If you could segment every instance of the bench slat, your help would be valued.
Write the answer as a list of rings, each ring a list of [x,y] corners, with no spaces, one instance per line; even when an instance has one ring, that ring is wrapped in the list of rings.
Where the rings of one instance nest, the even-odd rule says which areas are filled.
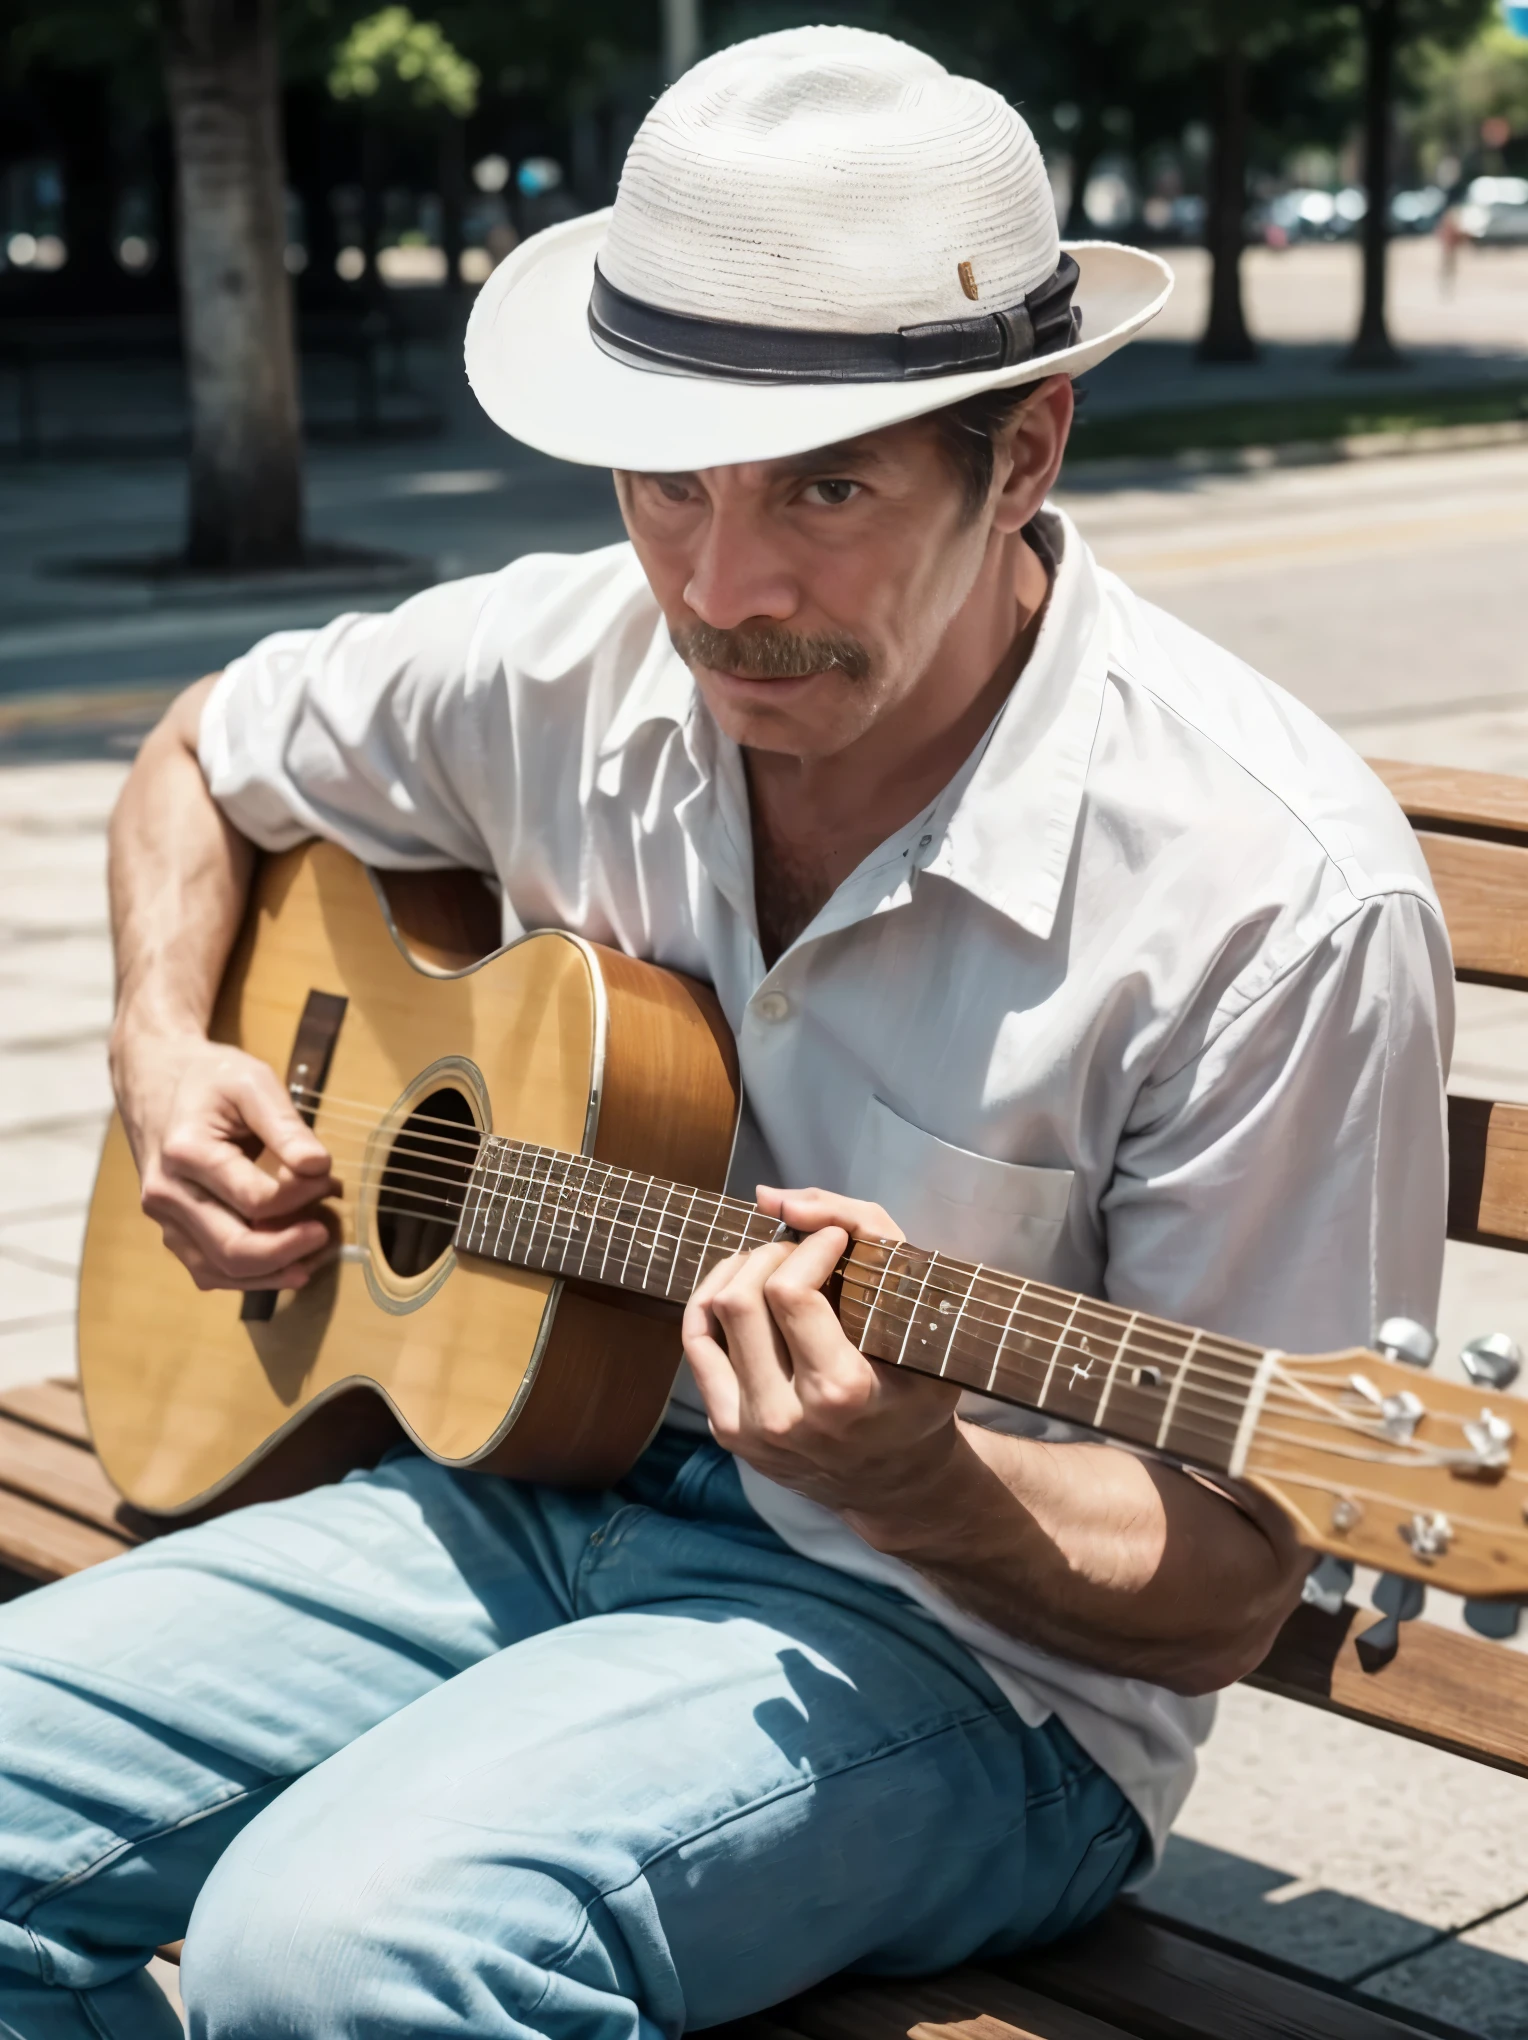
[[[1460,829],[1507,834],[1520,833],[1528,840],[1528,780],[1516,776],[1491,774],[1468,769],[1441,767],[1370,757],[1368,765],[1382,779],[1401,808],[1415,824],[1442,823]]]
[[[91,1440],[78,1384],[69,1380],[53,1379],[10,1387],[0,1392],[0,1413],[76,1445],[90,1448]]]
[[[1450,1238],[1523,1251],[1528,1248],[1528,1108],[1516,1104],[1453,1096],[1448,1099],[1449,1193],[1447,1230]]]
[[[90,1451],[0,1414],[0,1488],[113,1534],[121,1543],[139,1542],[129,1511]]]
[[[1116,1907],[1082,1935],[1003,1967],[1060,1999],[1117,2024],[1139,2040],[1419,2040],[1419,2032],[1438,2032],[1436,2021],[1422,2029],[1383,2007],[1360,2003],[1322,1978],[1308,1981],[1189,1936],[1136,1907]]]
[[[1417,835],[1442,906],[1458,976],[1519,987],[1528,986],[1528,846],[1417,829]]]
[[[1268,1657],[1246,1683],[1422,1742],[1520,1776],[1528,1776],[1528,1656],[1485,1640],[1414,1619],[1402,1625],[1398,1648],[1388,1663],[1366,1670],[1355,1641],[1377,1618],[1371,1610],[1348,1606],[1333,1615],[1305,1605],[1285,1625]]]
[[[89,1525],[21,1495],[0,1489],[0,1564],[45,1584],[116,1556],[132,1547],[133,1539]]]
[[[831,1982],[767,2013],[713,2030],[717,2040],[1133,2040],[1134,2031],[1108,2022],[995,1971],[967,1967],[933,1979]]]

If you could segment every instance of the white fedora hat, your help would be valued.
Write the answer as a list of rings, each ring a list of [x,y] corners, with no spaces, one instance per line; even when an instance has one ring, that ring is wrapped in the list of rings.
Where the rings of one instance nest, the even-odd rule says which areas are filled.
[[[1141,250],[1095,241],[1062,246],[1041,154],[1025,122],[998,94],[889,36],[824,26],[775,33],[730,47],[696,65],[657,101],[631,144],[614,207],[535,235],[496,268],[476,300],[466,334],[467,375],[482,405],[502,429],[546,453],[576,462],[645,471],[679,471],[794,455],[925,413],[979,392],[1087,370],[1125,343],[1161,309],[1173,282],[1165,262]]]

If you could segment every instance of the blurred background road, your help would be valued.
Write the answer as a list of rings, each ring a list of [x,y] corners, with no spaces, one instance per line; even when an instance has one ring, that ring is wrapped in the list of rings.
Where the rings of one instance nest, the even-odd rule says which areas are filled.
[[[261,249],[176,221],[175,57],[191,0],[168,0],[163,51],[130,0],[12,0],[0,64],[0,1384],[73,1371],[74,1282],[90,1182],[110,1097],[103,1055],[111,992],[104,884],[104,824],[139,740],[176,689],[274,629],[312,625],[539,549],[581,550],[621,536],[608,476],[545,461],[499,436],[477,410],[460,373],[460,336],[474,288],[521,235],[609,200],[625,146],[654,90],[704,48],[816,13],[778,6],[445,0],[430,16],[350,4],[248,8],[281,64],[285,208]],[[1178,287],[1150,336],[1091,376],[1059,497],[1106,564],[1309,703],[1363,753],[1528,774],[1528,59],[1494,0],[1244,0],[1012,10],[987,0],[920,8],[839,10],[907,35],[1008,90],[1037,129],[1067,231],[1148,241],[1174,266]],[[1528,1784],[1238,1688],[1147,1903],[1484,2040],[1528,2040]],[[221,288],[206,246],[271,316],[264,343],[293,395],[261,415],[251,443],[285,450],[291,515],[251,526],[247,488],[210,536],[194,481],[238,392],[210,381],[194,332]],[[1471,987],[1463,994],[1454,1088],[1528,1100],[1528,1032],[1509,995]],[[1528,1346],[1528,1281],[1483,1251],[1451,1246],[1440,1323],[1445,1368],[1466,1335],[1501,1327]],[[1428,1617],[1459,1625],[1460,1606],[1432,1593]]]

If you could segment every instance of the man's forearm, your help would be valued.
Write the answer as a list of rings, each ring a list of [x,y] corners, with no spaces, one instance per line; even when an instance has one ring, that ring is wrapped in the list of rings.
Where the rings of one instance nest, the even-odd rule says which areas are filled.
[[[922,1479],[899,1488],[893,1509],[849,1512],[850,1525],[876,1548],[910,1564],[967,1611],[1007,1633],[1051,1652],[1184,1691],[1208,1691],[1229,1683],[1259,1661],[1298,1595],[1305,1562],[1276,1522],[1263,1529],[1218,1493],[1186,1475],[1101,1444],[1050,1445],[958,1424],[948,1451],[932,1461]]]
[[[253,860],[252,846],[222,817],[205,784],[195,752],[201,709],[212,682],[208,679],[181,696],[145,742],[112,817],[109,876],[117,984],[112,1064],[120,1086],[122,1056],[132,1034],[203,1034],[244,908]]]

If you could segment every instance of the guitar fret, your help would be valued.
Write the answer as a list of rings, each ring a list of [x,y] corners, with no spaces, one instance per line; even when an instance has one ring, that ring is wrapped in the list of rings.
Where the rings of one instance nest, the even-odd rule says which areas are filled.
[[[535,1185],[537,1168],[540,1159],[539,1155],[531,1164],[525,1192],[517,1200],[518,1208],[515,1223],[505,1257],[513,1263],[516,1259],[516,1249],[521,1227],[524,1223],[530,1190]],[[535,1219],[533,1214],[531,1226],[532,1241],[534,1237]],[[546,1163],[548,1174],[550,1170],[550,1154]]]
[[[1081,1298],[1076,1298],[1073,1302],[1052,1347],[1038,1399],[1038,1406],[1043,1410],[1047,1405],[1056,1368],[1064,1345],[1073,1325]],[[1029,1287],[1026,1282],[1022,1286],[1021,1293]]]
[[[604,1187],[596,1189],[593,1194],[593,1207],[585,1233],[583,1245],[579,1260],[578,1274],[581,1279],[584,1274],[589,1252],[595,1238],[599,1222],[600,1205],[604,1194]],[[611,1170],[609,1164],[601,1164],[605,1186],[608,1186]],[[591,1177],[595,1169],[592,1161],[587,1175]]]
[[[876,1310],[882,1307],[882,1296],[887,1277],[891,1270],[897,1249],[895,1243],[881,1242],[888,1248],[866,1316],[863,1340],[869,1345],[873,1322]]]
[[[615,1214],[607,1223],[608,1228],[603,1252],[596,1280],[603,1282],[611,1248],[614,1243],[615,1228],[620,1210],[620,1199],[614,1199],[616,1209]],[[628,1187],[634,1180],[634,1172],[626,1169],[625,1174]]]
[[[636,1211],[631,1220],[619,1274],[616,1278],[618,1285],[624,1287],[630,1266],[632,1253],[636,1245],[642,1213],[645,1209],[648,1190],[650,1186],[648,1179],[642,1179],[642,1192]],[[633,1176],[629,1181],[629,1186],[634,1187],[637,1179]]]
[[[504,1186],[505,1182],[503,1166],[504,1156],[510,1152],[507,1143],[505,1149],[501,1151],[497,1181],[499,1194],[503,1197],[503,1208],[500,1214],[498,1231],[495,1240],[493,1250],[495,1257],[500,1257],[503,1243],[504,1229],[508,1220],[510,1199],[509,1192]]]
[[[697,1190],[692,1189],[683,1219],[680,1221],[670,1257],[669,1268],[663,1291],[665,1298],[672,1298],[674,1283],[679,1272],[681,1257],[685,1247],[686,1235],[697,1199],[701,1193]]]
[[[907,1346],[918,1312],[921,1308],[931,1272],[937,1259],[937,1254],[931,1254],[927,1258],[918,1291],[909,1310],[907,1323],[895,1363],[900,1366],[904,1363]]]
[[[567,1159],[560,1153],[549,1159],[532,1219],[527,1249],[527,1262],[543,1268],[551,1261],[560,1193],[566,1179]],[[545,1234],[543,1243],[538,1247],[537,1233],[544,1222]],[[553,1193],[550,1209],[547,1202],[548,1193]]]
[[[576,1193],[571,1191],[571,1170],[580,1157],[563,1154],[557,1158],[557,1193],[547,1217],[546,1237],[538,1258],[538,1265],[547,1270],[562,1273],[562,1262],[578,1224]]]
[[[997,1338],[987,1384],[987,1392],[991,1392],[996,1382],[999,1369],[1003,1362],[1005,1345],[1012,1326],[1014,1316],[1022,1299],[1024,1285],[1020,1283],[1015,1289],[1002,1329]]]
[[[576,1243],[579,1247],[579,1272],[581,1272],[588,1253],[598,1210],[598,1191],[591,1191],[591,1183],[597,1168],[604,1166],[596,1163],[592,1156],[583,1158],[583,1172],[575,1193],[574,1206],[574,1219],[563,1258],[563,1272],[567,1273],[567,1258]]]
[[[661,1245],[665,1244],[664,1223],[676,1186],[670,1183],[666,1188],[663,1202],[653,1223],[653,1237],[643,1272],[640,1286],[644,1293],[648,1292],[656,1256]]]
[[[695,1279],[697,1287],[708,1273],[707,1258],[715,1233],[725,1207],[725,1198],[718,1197],[713,1200],[712,1217],[697,1262]]]
[[[1155,1442],[1159,1449],[1166,1449],[1166,1441],[1172,1425],[1183,1385],[1203,1336],[1197,1329],[1193,1334],[1185,1350],[1166,1401],[1162,1419]]]
[[[967,1285],[965,1294],[957,1311],[946,1345],[946,1349],[939,1370],[941,1376],[945,1375],[960,1327],[962,1317],[971,1301],[976,1282],[982,1271],[979,1263],[973,1270]]]
[[[865,1242],[852,1247],[843,1265],[845,1317],[867,1354],[1077,1422],[1208,1465],[1226,1465],[1244,1398],[1234,1391],[1254,1378],[1257,1350],[1078,1294],[898,1242]],[[682,1302],[723,1258],[779,1240],[787,1233],[782,1223],[740,1201],[567,1152],[487,1134],[480,1136],[453,1236],[459,1249],[518,1264]],[[1196,1371],[1211,1362],[1233,1387],[1196,1389]]]
[[[1095,1426],[1102,1426],[1104,1415],[1112,1393],[1119,1365],[1139,1318],[1139,1312],[1131,1311],[1123,1337],[1117,1345],[1114,1357],[1110,1363],[1103,1394],[1093,1415],[1092,1421]]]

